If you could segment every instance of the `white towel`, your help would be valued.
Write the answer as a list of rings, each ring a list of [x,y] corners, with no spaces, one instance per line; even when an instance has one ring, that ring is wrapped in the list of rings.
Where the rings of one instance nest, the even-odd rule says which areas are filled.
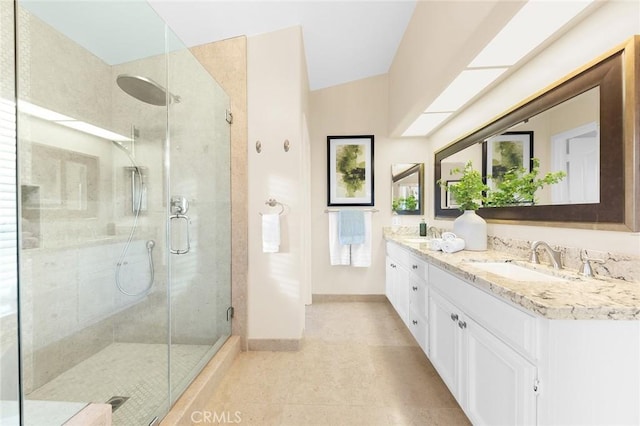
[[[276,213],[277,214],[262,214],[262,235],[263,253],[275,253],[279,252],[280,242],[280,215]]]
[[[355,267],[371,267],[371,257],[372,259],[371,250],[372,246],[371,244],[372,212],[364,212],[364,228],[365,236],[363,244],[351,244],[351,265]]]
[[[463,239],[459,238],[453,238],[455,239],[446,240],[442,242],[441,247],[442,251],[446,253],[452,253],[463,250],[465,247],[465,242]]]
[[[328,212],[329,222],[329,247],[330,261],[332,266],[341,265],[350,265],[350,245],[341,245],[339,239],[338,227],[339,225],[339,217],[338,212]]]

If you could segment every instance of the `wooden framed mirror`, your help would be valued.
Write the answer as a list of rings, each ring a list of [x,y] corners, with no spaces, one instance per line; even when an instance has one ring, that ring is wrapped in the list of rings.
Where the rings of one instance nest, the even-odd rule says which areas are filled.
[[[404,215],[422,215],[424,211],[423,191],[424,187],[424,163],[400,163],[393,164],[391,169],[392,211],[397,214]]]
[[[482,170],[486,155],[487,141],[504,134],[526,131],[532,132],[532,158],[543,154],[552,160],[552,138],[582,130],[581,136],[597,137],[596,146],[598,161],[594,167],[599,171],[596,182],[595,196],[574,202],[562,197],[554,199],[547,195],[547,202],[535,205],[480,208],[477,213],[490,221],[516,221],[520,224],[527,224],[630,231],[640,231],[640,216],[638,203],[640,199],[640,97],[640,35],[635,37],[509,110],[490,123],[446,146],[435,154],[435,180],[455,180],[455,176],[449,176],[449,171],[472,158],[475,169]],[[578,118],[559,115],[545,121],[567,123],[568,128],[553,132],[533,132],[532,123],[554,110],[563,110],[570,104],[582,103],[587,97],[596,104],[585,108],[591,112]],[[449,218],[458,216],[461,212],[447,203],[445,190],[435,183],[434,188],[435,218]],[[592,179],[582,186],[594,185]],[[543,167],[551,169],[550,164]]]

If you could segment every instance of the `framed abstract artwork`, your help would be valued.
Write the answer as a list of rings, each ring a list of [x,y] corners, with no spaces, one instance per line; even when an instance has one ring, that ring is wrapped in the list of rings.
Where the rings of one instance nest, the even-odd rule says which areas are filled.
[[[327,136],[327,153],[328,166],[327,171],[328,193],[327,206],[374,206],[374,135],[359,135],[357,136]]]

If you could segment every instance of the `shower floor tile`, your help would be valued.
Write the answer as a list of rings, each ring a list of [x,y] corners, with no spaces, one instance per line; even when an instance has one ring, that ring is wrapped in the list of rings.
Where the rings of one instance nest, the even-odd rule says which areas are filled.
[[[114,343],[98,353],[65,372],[27,396],[29,400],[67,401],[80,402],[105,402],[113,396],[122,396],[130,398],[113,413],[113,424],[130,426],[139,425],[148,425],[155,415],[166,409],[167,399],[167,344]],[[203,359],[212,346],[205,345],[172,345],[172,387],[179,385],[178,378],[186,377]],[[25,417],[25,424],[29,424],[29,412]]]

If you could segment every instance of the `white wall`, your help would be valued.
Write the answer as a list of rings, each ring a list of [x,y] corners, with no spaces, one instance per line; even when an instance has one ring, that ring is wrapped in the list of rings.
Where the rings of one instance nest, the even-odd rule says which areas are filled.
[[[312,288],[313,294],[384,294],[385,257],[382,227],[391,225],[391,163],[426,162],[428,150],[425,140],[418,138],[395,139],[389,137],[387,125],[388,111],[388,79],[386,74],[311,92],[310,102],[311,171]],[[328,240],[328,218],[324,211],[327,207],[327,135],[362,135],[374,134],[374,206],[380,211],[372,215],[372,266],[368,268],[358,268],[347,266],[331,266],[329,261]],[[402,216],[403,223],[418,226],[420,216]],[[433,174],[432,170],[427,167],[425,174]],[[432,198],[427,197],[426,202],[428,207]]]
[[[432,150],[428,156],[431,167],[433,162],[433,153],[473,129],[481,126],[492,118],[606,52],[623,42],[634,34],[640,33],[640,3],[629,1],[611,1],[604,4],[538,55],[428,138]],[[488,230],[491,235],[527,240],[542,239],[553,244],[636,255],[640,254],[640,234],[636,233],[586,230],[548,227],[490,224]],[[438,221],[437,225],[448,228],[452,226],[451,221]],[[427,187],[433,184],[433,174],[427,174]],[[429,215],[433,218],[433,209]]]
[[[309,208],[305,206],[304,161],[303,113],[306,109],[305,101],[307,88],[302,36],[299,26],[253,37],[247,38],[248,132],[249,227],[248,320],[248,340],[300,339],[304,325],[304,300],[306,259],[304,254],[305,212]],[[279,207],[271,208],[265,205],[265,201],[273,198],[285,205],[285,212],[281,217],[282,242],[279,253],[262,253],[260,212],[279,212]],[[290,140],[290,152],[283,151],[284,139]],[[255,143],[258,139],[262,145],[262,153],[256,153]]]

